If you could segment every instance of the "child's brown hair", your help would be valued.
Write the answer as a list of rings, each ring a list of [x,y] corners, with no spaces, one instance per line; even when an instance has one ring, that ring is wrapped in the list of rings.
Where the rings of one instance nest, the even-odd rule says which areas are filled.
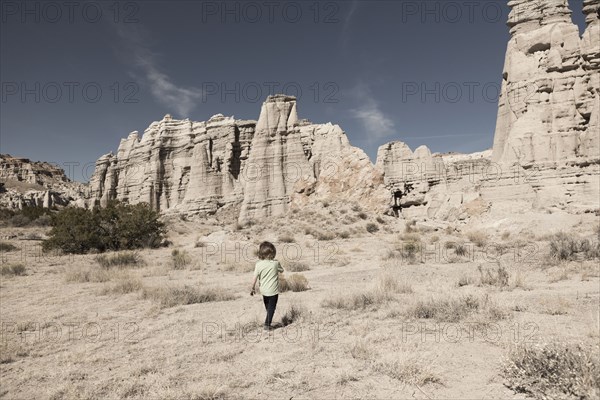
[[[261,260],[266,260],[264,259],[272,260],[275,258],[276,252],[275,246],[271,243],[267,241],[260,243],[258,254],[258,258]]]

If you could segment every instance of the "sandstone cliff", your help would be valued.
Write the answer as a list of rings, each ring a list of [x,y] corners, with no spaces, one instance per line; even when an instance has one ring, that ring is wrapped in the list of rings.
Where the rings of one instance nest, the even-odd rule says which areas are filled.
[[[493,161],[507,165],[516,164],[527,167],[535,164],[539,166],[553,166],[566,163],[585,164],[597,162],[600,158],[598,114],[600,110],[600,21],[598,17],[598,2],[594,0],[585,0],[584,5],[587,27],[581,39],[578,28],[572,21],[567,0],[547,0],[541,1],[513,0],[508,2],[512,10],[508,22],[511,34],[506,53],[501,95],[493,151]]]
[[[91,203],[103,205],[112,198],[132,203],[147,202],[162,212],[187,214],[212,213],[225,206],[240,206],[239,220],[243,221],[285,214],[291,206],[331,196],[349,196],[357,199],[368,198],[382,200],[370,204],[383,210],[387,207],[387,193],[381,185],[383,180],[364,152],[351,146],[345,134],[338,125],[313,123],[298,119],[296,98],[277,94],[268,98],[262,106],[258,122],[236,120],[218,115],[205,122],[179,121],[166,116],[162,121],[152,123],[141,138],[134,132],[121,141],[116,155],[108,154],[99,159],[90,183]]]

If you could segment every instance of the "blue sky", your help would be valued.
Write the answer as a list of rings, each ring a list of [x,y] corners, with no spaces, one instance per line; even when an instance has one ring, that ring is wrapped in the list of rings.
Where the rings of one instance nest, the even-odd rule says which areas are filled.
[[[80,1],[68,7],[62,2],[1,2],[1,69],[0,152],[53,162],[69,169],[70,177],[86,182],[93,170],[93,163],[100,155],[116,150],[119,140],[135,129],[141,132],[151,123],[169,113],[178,118],[206,120],[216,112],[242,119],[257,119],[262,101],[271,93],[298,95],[300,117],[319,123],[336,122],[346,131],[352,144],[365,150],[374,162],[378,146],[393,140],[403,140],[413,149],[424,143],[435,152],[472,152],[491,148],[497,109],[497,96],[509,33],[506,24],[509,9],[503,1],[452,2],[448,1],[211,1]],[[584,29],[580,1],[571,3],[575,21]]]

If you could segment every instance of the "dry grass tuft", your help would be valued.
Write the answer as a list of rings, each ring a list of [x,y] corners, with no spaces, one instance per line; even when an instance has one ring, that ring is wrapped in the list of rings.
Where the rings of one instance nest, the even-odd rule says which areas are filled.
[[[467,295],[455,298],[437,298],[424,301],[422,300],[417,301],[413,306],[408,309],[406,315],[411,318],[422,319],[433,319],[444,322],[458,322],[479,312],[484,314],[489,320],[499,320],[504,319],[508,316],[506,312],[500,308],[486,296],[481,299],[472,295]]]
[[[309,290],[308,281],[304,275],[295,273],[290,275],[286,278],[284,275],[280,274],[279,277],[279,288],[280,292],[287,292],[285,291],[299,292]]]
[[[188,253],[184,250],[174,249],[171,253],[171,257],[172,265],[173,269],[177,270],[181,270],[191,263],[191,258]]]
[[[488,234],[482,231],[472,231],[467,233],[467,238],[468,238],[470,242],[474,243],[476,246],[480,247],[484,247],[486,244],[488,240]]]
[[[484,285],[497,286],[501,288],[508,287],[510,275],[505,267],[498,265],[496,269],[485,268],[484,269],[482,265],[478,265],[478,270],[480,274],[480,285]]]
[[[385,272],[379,276],[378,281],[377,288],[381,293],[390,294],[408,294],[413,293],[413,289],[411,285],[407,282],[400,282],[397,277],[393,273],[389,272]]]
[[[310,268],[306,263],[300,262],[289,262],[286,267],[286,270],[292,272],[302,272],[310,270]]]
[[[166,287],[142,288],[142,299],[150,299],[159,303],[163,308],[167,308],[179,305],[186,305],[209,302],[233,300],[237,297],[220,287],[202,287],[185,286],[181,287]]]
[[[503,375],[507,382],[507,386],[520,393],[525,393],[537,398],[584,399],[597,399],[600,395],[600,355],[597,346],[587,347],[581,344],[565,344],[554,342],[540,345],[523,345],[513,348],[506,359],[503,369]]]
[[[279,236],[278,241],[282,243],[295,243],[296,240],[295,239],[293,235],[288,234],[284,234]]]
[[[298,305],[292,304],[285,312],[282,318],[282,324],[284,327],[289,325],[300,320],[305,313],[305,309]]]

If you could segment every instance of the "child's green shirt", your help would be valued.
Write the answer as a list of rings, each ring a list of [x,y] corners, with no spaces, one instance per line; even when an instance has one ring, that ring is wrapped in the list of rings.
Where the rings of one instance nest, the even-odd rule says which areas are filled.
[[[279,293],[279,282],[278,273],[279,273],[284,271],[280,264],[277,260],[259,260],[255,266],[254,275],[258,277],[260,291],[263,296],[273,296]]]

